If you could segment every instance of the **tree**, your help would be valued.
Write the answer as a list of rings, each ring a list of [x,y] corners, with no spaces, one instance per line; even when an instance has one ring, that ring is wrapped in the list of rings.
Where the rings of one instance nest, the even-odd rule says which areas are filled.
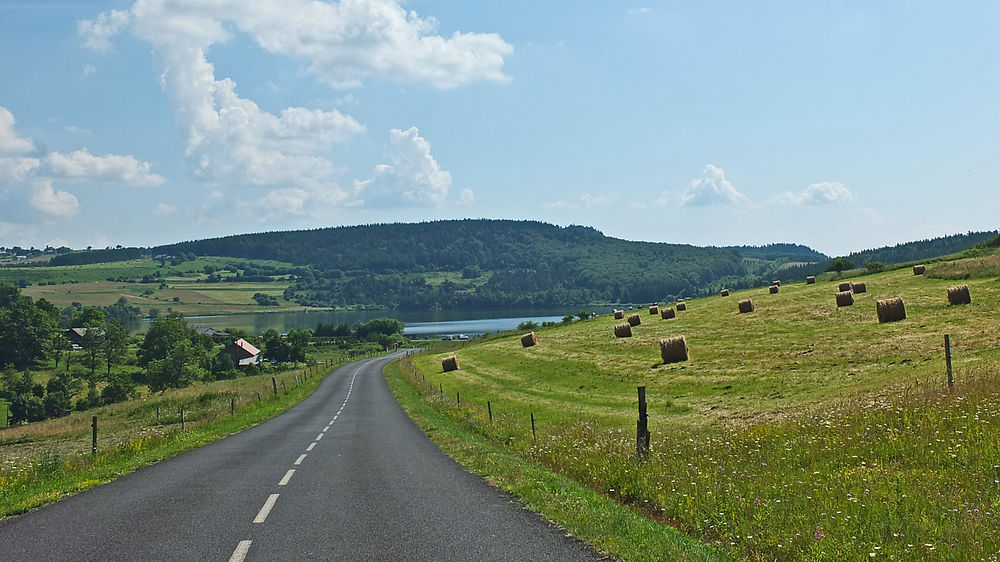
[[[855,268],[855,264],[846,257],[838,257],[832,261],[830,265],[827,267],[826,271],[834,271],[838,273],[838,276],[843,271],[847,269],[851,269]]]
[[[173,348],[183,341],[191,341],[191,331],[185,323],[181,314],[177,313],[171,313],[165,316],[157,317],[151,324],[138,351],[138,365],[146,367],[153,361],[165,359]]]
[[[93,324],[100,325],[104,323],[106,319],[104,313],[99,309],[95,307],[87,307],[75,314],[70,327],[77,328],[86,327]]]
[[[284,362],[290,360],[291,351],[291,347],[279,333],[274,329],[269,329],[263,334],[264,346],[264,354],[266,358],[280,362]]]
[[[189,340],[181,340],[170,350],[165,358],[153,360],[148,364],[147,373],[148,384],[151,391],[160,391],[170,388],[182,388],[188,386],[196,381],[205,379],[209,373],[206,367],[208,360],[204,349],[194,345]]]
[[[105,404],[111,404],[121,402],[133,398],[137,395],[136,385],[129,374],[118,372],[119,373],[109,374],[107,386],[101,392],[101,401]]]
[[[290,348],[289,357],[292,361],[306,361],[306,349],[311,342],[313,335],[311,331],[307,330],[296,329],[289,332],[287,337],[287,341]]]
[[[128,335],[124,325],[118,320],[106,323],[104,330],[104,336],[103,349],[105,358],[107,365],[107,374],[110,378],[112,365],[119,362],[124,359],[128,346]]]
[[[96,383],[95,373],[98,362],[98,354],[101,350],[104,342],[104,330],[102,329],[103,321],[97,322],[96,319],[91,319],[83,328],[85,331],[81,337],[80,344],[84,349],[87,354],[87,362],[90,369],[89,380],[91,387],[94,387]]]
[[[43,357],[57,328],[56,318],[43,308],[39,308],[30,298],[20,295],[20,290],[8,284],[0,284],[0,343],[0,366],[13,365],[18,368],[26,368],[39,359]]]
[[[869,262],[865,264],[866,270],[870,273],[878,273],[884,271],[886,267],[884,263],[880,262]]]

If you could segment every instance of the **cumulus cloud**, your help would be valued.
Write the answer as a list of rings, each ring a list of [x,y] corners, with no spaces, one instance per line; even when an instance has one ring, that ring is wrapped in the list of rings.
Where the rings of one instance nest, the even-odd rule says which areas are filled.
[[[606,207],[615,203],[620,197],[614,194],[595,194],[585,193],[580,196],[579,200],[560,200],[544,203],[543,202],[542,207],[548,209],[575,209],[584,208],[589,209]]]
[[[20,137],[15,130],[15,119],[12,113],[4,107],[0,107],[0,156],[7,155],[22,155],[35,151],[34,143],[29,139]]]
[[[837,182],[825,182],[810,185],[803,191],[798,193],[788,192],[780,194],[775,200],[779,203],[798,205],[821,205],[850,203],[855,199],[854,194],[842,184]]]
[[[360,85],[363,79],[375,76],[404,81],[424,82],[438,88],[452,88],[477,80],[506,81],[501,67],[513,48],[497,34],[454,32],[449,38],[437,35],[437,21],[406,11],[394,0],[343,0],[337,3],[308,0],[290,0],[281,3],[259,0],[164,1],[137,0],[127,12],[110,11],[77,25],[85,45],[96,50],[107,50],[111,36],[126,29],[151,44],[161,73],[159,79],[185,135],[186,154],[195,176],[207,182],[272,187],[267,197],[285,202],[294,215],[302,198],[292,188],[300,190],[306,197],[350,201],[334,182],[338,167],[324,154],[332,145],[366,132],[363,125],[336,110],[324,111],[292,107],[275,114],[262,110],[254,102],[236,94],[236,83],[228,78],[217,79],[206,54],[212,45],[226,41],[235,33],[245,33],[267,52],[305,61],[307,70],[322,82],[340,88]],[[402,161],[377,170],[368,193],[404,188],[402,195],[412,200],[436,202],[450,185],[450,176],[424,157],[425,174],[415,182],[405,178],[412,162]]]
[[[20,201],[26,200],[34,209],[51,216],[63,218],[75,215],[79,209],[79,202],[74,194],[54,188],[53,180],[67,180],[83,183],[121,183],[140,186],[161,185],[166,181],[162,176],[152,173],[150,165],[128,155],[92,155],[85,148],[66,155],[58,152],[38,154],[33,140],[18,135],[13,115],[5,107],[0,107],[0,180],[6,184],[5,196],[16,198],[5,202],[5,207],[12,208]]]
[[[162,202],[157,204],[153,211],[155,215],[160,216],[164,216],[172,214],[176,211],[176,207]]]
[[[687,206],[701,206],[725,204],[745,204],[749,202],[749,198],[744,194],[738,191],[726,177],[722,169],[710,164],[705,167],[701,177],[691,181],[687,189],[680,197],[681,204]]]
[[[130,155],[116,155],[94,156],[85,148],[66,155],[56,152],[49,153],[46,160],[54,176],[69,179],[96,182],[121,183],[137,186],[157,186],[166,183],[166,178],[151,172],[149,163],[140,161]]]
[[[374,175],[371,179],[355,182],[356,190],[368,206],[375,205],[381,206],[418,205],[440,205],[446,200],[452,180],[449,172],[441,169],[431,153],[430,143],[420,136],[416,126],[406,130],[394,129],[390,130],[390,164],[378,164],[374,170]]]
[[[474,192],[470,189],[463,189],[460,193],[458,203],[456,203],[460,206],[469,206],[473,204],[475,200]]]

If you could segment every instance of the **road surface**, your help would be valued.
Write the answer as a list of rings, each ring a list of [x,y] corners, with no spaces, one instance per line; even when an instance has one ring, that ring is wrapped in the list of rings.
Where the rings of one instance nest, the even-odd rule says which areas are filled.
[[[0,560],[20,561],[71,560],[249,560],[598,560],[600,556],[584,544],[569,538],[503,493],[490,487],[442,453],[402,411],[385,384],[381,371],[388,358],[364,360],[341,368],[326,378],[312,396],[280,416],[244,432],[143,469],[108,484],[0,523]]]

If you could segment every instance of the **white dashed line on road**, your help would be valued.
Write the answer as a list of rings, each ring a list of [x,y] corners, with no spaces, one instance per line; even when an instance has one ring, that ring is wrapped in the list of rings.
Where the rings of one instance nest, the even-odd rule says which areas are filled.
[[[248,552],[252,542],[251,540],[244,540],[239,542],[237,546],[229,560],[229,562],[243,562]]]
[[[286,486],[295,472],[295,469],[289,469],[279,483],[278,486]]]
[[[308,456],[305,454],[301,454],[296,460],[293,464],[296,465],[301,465],[302,461]]]
[[[268,498],[265,503],[261,509],[258,513],[253,522],[256,523],[264,523],[280,494],[271,494]]]
[[[323,438],[324,434],[325,433],[319,433],[315,439],[315,441],[319,441]]]
[[[311,452],[315,447],[317,443],[315,442],[314,442],[310,444],[306,449],[307,452]]]

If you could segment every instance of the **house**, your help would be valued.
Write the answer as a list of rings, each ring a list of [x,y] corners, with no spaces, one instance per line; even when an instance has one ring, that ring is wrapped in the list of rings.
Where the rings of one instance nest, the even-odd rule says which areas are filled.
[[[82,328],[70,328],[65,331],[65,334],[73,349],[80,349],[84,338],[88,329],[80,327]],[[103,330],[98,329],[96,333],[98,337],[104,336]]]
[[[260,364],[262,359],[260,350],[245,340],[241,338],[226,346],[222,353],[228,354],[236,365],[241,366],[256,364]]]
[[[214,328],[208,327],[196,327],[195,329],[197,333],[211,337],[213,341],[220,342],[227,340],[231,335],[230,333],[215,330]]]

